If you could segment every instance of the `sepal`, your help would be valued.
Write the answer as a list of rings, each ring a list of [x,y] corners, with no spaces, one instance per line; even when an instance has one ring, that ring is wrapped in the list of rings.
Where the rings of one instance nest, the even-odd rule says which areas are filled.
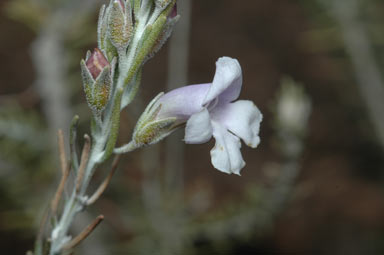
[[[177,15],[177,0],[168,0],[169,2],[164,9],[163,14],[171,18],[172,18]]]
[[[172,18],[168,18],[163,30],[156,41],[151,50],[146,58],[146,61],[153,57],[163,46],[171,35],[174,28],[178,21],[180,17],[180,15],[178,15]]]
[[[165,93],[161,93],[153,99],[146,108],[137,123],[133,133],[133,140],[136,147],[140,147],[157,143],[164,138],[174,131],[178,126],[178,121],[176,117],[172,117],[161,119],[157,118],[162,106],[158,102],[159,98]]]
[[[112,61],[112,59],[118,55],[117,51],[115,47],[108,36],[108,21],[109,13],[111,8],[110,6],[106,7],[107,6],[103,5],[100,11],[98,22],[98,27],[97,31],[98,39],[98,48],[104,53],[108,60],[108,61]]]
[[[142,40],[142,46],[139,50],[136,57],[135,58],[134,62],[129,70],[127,75],[124,81],[124,86],[128,86],[134,76],[142,65],[148,55],[156,42],[156,40],[159,36],[163,29],[166,22],[167,18],[165,14],[161,14],[154,23],[153,25],[148,25],[145,32],[144,33],[143,37],[146,40]]]
[[[86,65],[84,60],[81,60],[80,64],[81,68],[81,72],[83,84],[83,86],[87,101],[90,107],[92,108],[91,103],[93,100],[93,95],[92,95],[94,80]]]
[[[163,10],[164,9],[172,2],[174,1],[172,0],[155,0],[155,4],[157,8],[159,8]]]
[[[113,45],[119,50],[123,50],[127,48],[129,44],[130,40],[132,36],[133,27],[132,16],[131,12],[130,1],[114,0],[110,6],[110,10],[108,20],[108,35]]]
[[[87,101],[91,109],[100,114],[105,108],[107,104],[110,95],[111,79],[111,74],[110,67],[105,67],[97,79],[91,83],[91,81],[89,78],[89,72],[82,67],[83,78],[84,90],[86,95]],[[83,67],[83,62],[82,65]]]
[[[150,122],[144,125],[139,129],[136,130],[133,135],[133,140],[135,143],[136,147],[140,147],[157,143],[158,142],[169,135],[169,134],[173,132],[177,126],[175,125],[177,120],[176,118],[167,118],[162,120]]]
[[[107,104],[110,99],[112,82],[116,63],[116,59],[113,59],[111,66],[105,59],[102,61],[93,63],[92,58],[96,59],[98,55],[96,54],[103,54],[97,50],[93,54],[87,53],[86,61],[82,60],[80,63],[84,90],[85,92],[87,101],[94,114],[99,116],[105,108]]]
[[[105,42],[107,29],[107,19],[108,19],[107,15],[106,6],[104,5],[102,5],[101,9],[100,9],[98,21],[97,32],[97,36],[98,48],[102,50],[103,50],[105,46]]]
[[[145,123],[150,121],[154,119],[160,111],[161,107],[160,105],[156,105],[156,104],[160,98],[164,95],[164,92],[161,92],[150,102],[140,117],[136,125],[135,129],[141,128]]]

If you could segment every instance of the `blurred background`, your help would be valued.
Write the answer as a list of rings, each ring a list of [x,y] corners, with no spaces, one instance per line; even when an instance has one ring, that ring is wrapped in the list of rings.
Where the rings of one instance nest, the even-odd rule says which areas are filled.
[[[73,230],[74,235],[99,214],[105,214],[105,219],[95,232],[78,247],[75,254],[97,255],[112,254],[229,254],[384,254],[384,150],[384,2],[377,0],[253,0],[231,1],[180,0],[178,6],[181,18],[174,35],[159,53],[145,66],[139,95],[123,114],[118,144],[129,141],[136,121],[149,100],[162,91],[189,84],[210,82],[213,78],[216,59],[224,55],[237,58],[242,66],[244,83],[240,98],[254,101],[264,115],[260,133],[261,143],[256,150],[243,145],[242,152],[247,164],[239,176],[222,174],[211,166],[209,152],[215,141],[200,145],[186,145],[182,142],[183,130],[178,131],[157,145],[123,156],[118,170],[106,192],[98,202],[79,216]],[[89,131],[89,111],[82,90],[79,63],[88,49],[96,48],[96,22],[101,0],[1,0],[0,5],[0,245],[2,254],[23,254],[32,247],[40,219],[52,196],[60,176],[56,132],[61,127],[67,136],[70,120],[74,114],[80,114],[80,135]],[[104,179],[107,164],[96,173],[93,190]]]

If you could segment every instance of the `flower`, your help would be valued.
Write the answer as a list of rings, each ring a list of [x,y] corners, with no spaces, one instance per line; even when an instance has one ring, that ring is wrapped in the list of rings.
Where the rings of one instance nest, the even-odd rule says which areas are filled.
[[[222,172],[229,173],[240,174],[240,170],[246,165],[240,151],[241,145],[240,138],[249,146],[253,148],[257,147],[260,141],[259,134],[260,123],[262,120],[262,115],[252,101],[245,100],[233,101],[237,99],[240,93],[242,84],[242,77],[240,64],[237,60],[229,57],[221,57],[216,63],[216,72],[212,83],[185,86],[171,91],[154,99],[147,108],[144,115],[139,119],[139,127],[148,127],[154,123],[167,123],[167,125],[163,124],[167,129],[161,130],[161,125],[157,125],[155,129],[151,128],[151,136],[156,142],[171,132],[182,123],[186,123],[185,134],[184,140],[188,144],[199,144],[204,143],[210,140],[213,135],[217,143],[211,151],[211,160],[214,167]],[[140,133],[139,128],[135,128],[135,133]],[[158,138],[154,134],[157,132],[161,133]],[[144,137],[148,140],[148,135]]]

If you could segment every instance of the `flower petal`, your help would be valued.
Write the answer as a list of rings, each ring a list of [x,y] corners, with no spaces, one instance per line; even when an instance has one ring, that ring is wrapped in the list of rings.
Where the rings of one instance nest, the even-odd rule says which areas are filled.
[[[162,106],[158,116],[160,118],[175,117],[181,120],[186,121],[192,115],[203,110],[202,102],[210,87],[210,84],[199,84],[195,85],[191,85],[175,89],[165,94],[158,100],[158,104],[161,104]]]
[[[238,98],[241,90],[242,82],[242,77],[241,68],[239,62],[235,59],[228,57],[222,57],[217,60],[216,65],[216,72],[211,86],[203,102],[204,106],[216,98],[219,97],[220,101],[226,102],[230,102]]]
[[[220,123],[233,133],[239,137],[249,146],[253,148],[257,147],[260,142],[259,133],[260,128],[260,124],[262,120],[262,114],[252,101],[246,100],[240,100],[233,103],[225,104],[218,105],[211,113],[212,119]]]
[[[211,151],[211,161],[214,167],[220,171],[230,174],[232,173],[240,175],[240,170],[246,165],[243,159],[240,151],[241,145],[240,139],[236,136],[227,131],[225,127],[221,126],[219,123],[212,121],[213,131],[213,136],[215,137],[216,141],[215,147]]]
[[[209,113],[208,111],[205,107],[202,111],[194,114],[191,117],[187,122],[185,132],[185,137],[184,139],[187,144],[198,144],[207,142],[212,136],[212,128]]]

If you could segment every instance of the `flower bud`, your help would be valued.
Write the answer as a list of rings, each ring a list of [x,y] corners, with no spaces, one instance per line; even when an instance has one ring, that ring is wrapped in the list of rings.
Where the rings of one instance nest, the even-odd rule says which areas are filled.
[[[133,29],[132,14],[131,15],[130,1],[120,0],[114,0],[110,8],[108,26],[109,37],[113,45],[118,49],[124,49],[128,47],[131,37]]]
[[[93,79],[97,79],[97,78],[103,70],[105,67],[109,66],[109,62],[108,61],[103,54],[97,47],[87,60],[86,63],[86,65],[93,78]]]
[[[147,60],[153,57],[162,47],[171,35],[172,32],[174,28],[180,17],[181,16],[177,14],[177,8],[176,4],[172,7],[172,11],[167,15],[166,22],[159,36],[157,37],[155,42],[153,46],[149,52],[147,57],[146,60]]]
[[[118,0],[119,3],[123,11],[124,13],[125,11],[125,5],[124,0]]]
[[[108,35],[108,22],[109,18],[110,7],[105,8],[105,5],[103,5],[100,11],[99,16],[97,33],[98,37],[98,47],[101,51],[105,53],[105,55],[108,60],[108,61],[112,61],[114,57],[118,57],[118,54],[115,47],[112,43]]]
[[[176,17],[178,15],[177,8],[177,3],[175,3],[173,7],[169,16],[171,19]]]
[[[108,62],[104,55],[100,50],[96,48],[93,53],[88,52],[86,59],[81,61],[81,65],[83,82],[84,90],[86,94],[86,98],[89,105],[94,112],[99,115],[104,109],[109,99],[110,93],[110,86],[111,88],[113,74],[111,70],[114,70],[115,60],[113,60],[112,65]]]
[[[133,136],[133,140],[136,147],[141,147],[147,145],[155,144],[167,136],[175,130],[179,125],[176,117],[166,117],[162,118],[158,116],[162,106],[158,103],[158,99],[165,93],[161,93],[151,101],[139,119],[134,130]]]

